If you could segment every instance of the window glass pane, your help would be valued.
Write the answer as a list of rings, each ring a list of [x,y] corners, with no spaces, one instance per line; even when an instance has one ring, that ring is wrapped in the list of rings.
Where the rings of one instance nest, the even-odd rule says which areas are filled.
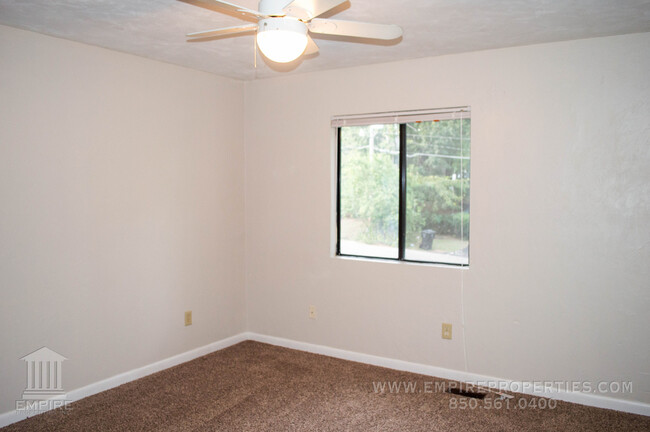
[[[469,211],[470,159],[470,119],[455,119],[426,122],[407,123],[407,193],[405,259],[409,260],[467,265],[469,261]]]
[[[398,258],[399,179],[399,125],[375,125],[341,128],[340,177],[340,253],[346,255],[392,258]]]

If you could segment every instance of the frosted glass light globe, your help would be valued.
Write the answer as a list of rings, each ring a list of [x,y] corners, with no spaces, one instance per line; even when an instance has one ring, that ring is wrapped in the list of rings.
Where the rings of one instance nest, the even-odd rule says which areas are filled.
[[[275,62],[282,63],[286,63],[295,60],[305,51],[308,41],[306,25],[302,22],[294,19],[286,18],[268,18],[260,21],[257,36],[257,43],[262,53],[269,59]]]

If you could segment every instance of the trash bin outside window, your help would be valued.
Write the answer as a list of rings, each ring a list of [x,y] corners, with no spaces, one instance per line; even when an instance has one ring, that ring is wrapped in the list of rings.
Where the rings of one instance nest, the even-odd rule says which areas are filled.
[[[436,232],[434,230],[428,229],[424,229],[426,230],[422,230],[421,235],[422,240],[420,245],[420,249],[427,250],[431,250],[432,248],[432,244],[435,237]]]

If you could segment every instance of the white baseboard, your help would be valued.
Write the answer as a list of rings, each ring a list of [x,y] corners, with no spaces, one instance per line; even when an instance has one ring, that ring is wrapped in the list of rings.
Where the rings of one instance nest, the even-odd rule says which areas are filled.
[[[240,334],[179,354],[139,368],[126,372],[69,392],[67,394],[67,400],[76,401],[97,393],[116,387],[123,384],[163,370],[189,361],[247,340],[246,332]]]
[[[146,376],[225,348],[247,340],[247,333],[240,333],[240,334],[232,336],[186,352],[167,358],[139,368],[131,370],[68,392],[65,396],[57,399],[63,399],[70,402],[77,401],[84,398]],[[14,411],[16,410],[0,414],[0,428],[25,419],[33,414],[29,415],[22,411]]]
[[[303,342],[249,332],[245,334],[248,339],[279,346],[377,366],[435,377],[463,382],[486,387],[493,387],[511,390],[521,393],[560,400],[584,405],[615,410],[630,413],[650,416],[650,404],[639,402],[613,398],[600,395],[581,392],[574,392],[563,390],[537,389],[536,383],[515,381],[427,365],[371,355]]]
[[[596,407],[643,415],[650,416],[650,404],[619,399],[593,394],[560,390],[550,390],[535,391],[532,383],[519,382],[422,364],[361,353],[250,332],[245,332],[159,361],[68,392],[65,396],[65,400],[73,402],[146,376],[225,348],[246,340],[251,340],[322,355],[413,373],[485,386],[502,384],[507,389],[516,389],[521,393],[546,397]],[[0,415],[0,428],[29,417],[25,412],[11,411]]]

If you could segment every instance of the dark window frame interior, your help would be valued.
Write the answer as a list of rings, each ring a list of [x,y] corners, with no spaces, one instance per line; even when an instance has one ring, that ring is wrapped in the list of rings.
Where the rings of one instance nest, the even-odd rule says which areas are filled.
[[[342,126],[337,127],[336,167],[337,171],[336,178],[337,183],[336,192],[336,227],[337,231],[336,244],[336,256],[359,258],[364,258],[382,261],[393,261],[423,264],[440,265],[467,268],[469,267],[469,246],[468,249],[468,264],[430,261],[411,260],[405,258],[406,243],[405,239],[406,231],[406,196],[407,178],[406,174],[407,156],[406,142],[407,140],[406,123],[399,123],[400,144],[399,167],[399,205],[398,228],[398,257],[394,258],[347,254],[341,253],[340,245],[341,241],[341,132]]]

